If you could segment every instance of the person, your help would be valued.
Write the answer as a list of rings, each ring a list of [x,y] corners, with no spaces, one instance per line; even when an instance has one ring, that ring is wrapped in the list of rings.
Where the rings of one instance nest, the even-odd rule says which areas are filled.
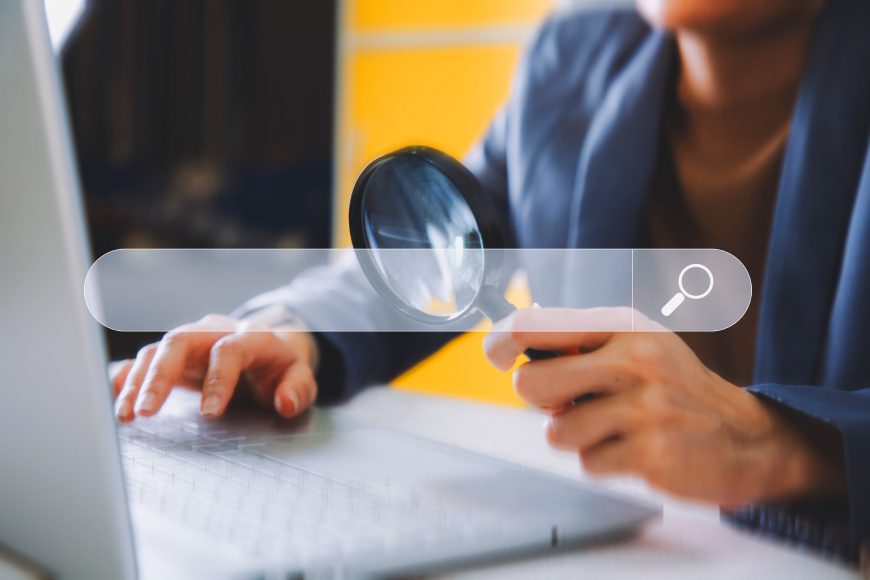
[[[728,250],[745,263],[760,294],[742,321],[727,331],[711,334],[522,332],[509,321],[485,340],[486,357],[499,369],[508,369],[526,348],[558,350],[565,356],[522,364],[515,373],[515,389],[527,403],[552,414],[546,435],[552,445],[577,452],[587,473],[634,474],[668,493],[720,505],[731,520],[851,558],[870,537],[870,241],[870,157],[867,152],[870,111],[870,5],[860,0],[637,0],[637,9],[556,14],[543,25],[520,62],[509,101],[465,161],[500,209],[503,224],[518,247],[713,247]],[[172,331],[115,369],[116,413],[121,422],[156,413],[174,385],[202,388],[202,415],[220,416],[238,390],[290,418],[316,402],[338,401],[370,383],[386,381],[444,344],[450,334],[307,333],[300,326],[328,307],[346,316],[363,316],[375,306],[358,270],[334,267],[252,300],[233,317],[211,316]],[[526,324],[549,314],[545,308],[517,312]],[[600,395],[575,405],[571,402],[588,392]]]

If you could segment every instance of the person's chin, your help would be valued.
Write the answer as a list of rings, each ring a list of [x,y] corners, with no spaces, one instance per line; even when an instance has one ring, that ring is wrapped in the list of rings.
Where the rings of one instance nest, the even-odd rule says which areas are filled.
[[[704,0],[636,0],[637,8],[641,14],[651,25],[671,30],[686,30],[715,32],[733,28],[735,24],[745,24],[745,18],[739,8],[739,3]]]
[[[684,31],[723,37],[740,37],[756,35],[786,23],[814,13],[823,4],[822,0],[634,0],[637,8],[642,16],[653,26],[674,31]]]

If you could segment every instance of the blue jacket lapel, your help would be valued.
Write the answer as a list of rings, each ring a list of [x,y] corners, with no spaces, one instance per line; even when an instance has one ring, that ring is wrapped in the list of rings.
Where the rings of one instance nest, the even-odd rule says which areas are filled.
[[[644,207],[660,141],[660,126],[673,66],[673,40],[663,32],[653,31],[610,87],[604,101],[592,120],[581,149],[574,191],[569,247],[600,248],[634,247],[640,238]]]
[[[844,389],[866,388],[870,383],[870,369],[867,364],[870,353],[870,299],[870,259],[867,254],[870,250],[870,149],[866,155],[860,184],[852,213],[839,276],[839,282],[833,304],[822,372],[822,384]]]
[[[868,15],[867,3],[857,0],[834,0],[828,4],[820,20],[813,40],[792,123],[772,226],[764,284],[757,355],[756,382],[812,384],[820,379],[823,347],[843,256],[843,246],[866,147],[870,93],[870,37],[866,30]]]

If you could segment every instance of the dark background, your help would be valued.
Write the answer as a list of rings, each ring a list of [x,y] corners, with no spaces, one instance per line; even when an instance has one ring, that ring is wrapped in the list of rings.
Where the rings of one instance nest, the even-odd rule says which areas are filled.
[[[238,0],[89,0],[82,21],[68,39],[62,53],[64,78],[87,210],[94,257],[121,247],[330,247],[330,239],[336,1]],[[155,336],[109,333],[110,352],[114,358],[129,356]]]

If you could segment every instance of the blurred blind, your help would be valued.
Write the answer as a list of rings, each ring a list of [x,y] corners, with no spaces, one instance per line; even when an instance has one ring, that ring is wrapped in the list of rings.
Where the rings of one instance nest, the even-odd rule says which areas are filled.
[[[63,54],[65,79],[78,155],[98,253],[120,246],[328,246],[330,225],[335,27],[335,2],[288,2],[276,0],[89,0],[82,22],[66,44]]]

